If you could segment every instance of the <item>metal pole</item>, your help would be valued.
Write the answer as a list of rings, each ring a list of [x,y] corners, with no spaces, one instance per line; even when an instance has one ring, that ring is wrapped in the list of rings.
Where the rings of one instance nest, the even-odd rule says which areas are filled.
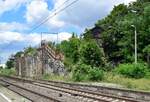
[[[135,32],[135,64],[137,64],[137,30],[135,25],[131,25],[133,28],[134,26]],[[138,12],[134,10],[132,10],[130,11],[136,14]],[[136,20],[136,24],[137,22],[137,18],[135,18]]]
[[[137,34],[136,27],[134,25],[135,31],[135,64],[137,64]]]
[[[58,51],[56,50],[55,55],[55,59],[57,57]],[[58,45],[58,32],[57,35],[57,44],[55,45]],[[57,47],[55,48],[57,49]]]
[[[44,74],[44,70],[43,67],[44,69],[43,64],[43,52],[42,39],[42,31],[41,33],[41,64],[42,69],[41,72],[42,70],[42,75]]]
[[[58,43],[58,32],[57,34],[57,45]]]
[[[42,45],[42,31],[41,33],[41,47]]]

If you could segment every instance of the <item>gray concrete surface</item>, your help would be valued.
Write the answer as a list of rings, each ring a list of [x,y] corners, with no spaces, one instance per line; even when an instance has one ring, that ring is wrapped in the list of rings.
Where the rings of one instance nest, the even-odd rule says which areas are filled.
[[[101,86],[115,88],[124,88],[124,86],[117,84],[110,83],[100,82],[91,82],[87,83],[79,82],[78,84],[88,85],[92,85]]]
[[[4,97],[0,95],[0,102],[10,102],[8,101],[4,98]]]
[[[6,88],[2,86],[0,86],[0,102],[32,102],[30,100],[26,99],[23,97],[17,94],[10,90],[9,90]]]

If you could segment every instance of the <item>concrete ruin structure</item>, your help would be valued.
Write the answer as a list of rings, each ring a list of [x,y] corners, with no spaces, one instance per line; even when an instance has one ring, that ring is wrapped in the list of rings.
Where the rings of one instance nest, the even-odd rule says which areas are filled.
[[[36,77],[34,78],[40,77],[45,74],[51,74],[51,73],[59,75],[64,75],[66,72],[64,65],[62,62],[63,58],[64,58],[62,54],[55,51],[50,47],[48,45],[45,41],[42,41],[41,46],[41,47],[37,49],[37,51],[35,55],[28,55],[22,54],[21,57],[16,57],[15,60],[15,64],[16,72],[17,76],[26,77]]]

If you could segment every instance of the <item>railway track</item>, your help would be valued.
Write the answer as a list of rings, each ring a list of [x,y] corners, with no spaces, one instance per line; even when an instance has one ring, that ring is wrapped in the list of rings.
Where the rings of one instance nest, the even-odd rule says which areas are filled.
[[[27,88],[14,84],[14,82],[11,82],[3,80],[0,79],[0,84],[4,86],[5,87],[6,87],[10,90],[28,99],[32,101],[33,102],[62,102],[54,98],[46,96],[40,93]]]
[[[86,91],[90,91],[94,92],[93,91],[97,93],[103,93],[108,95],[108,94],[117,96],[129,98],[140,101],[141,102],[150,102],[150,92],[138,91],[126,89],[116,88],[107,87],[103,86],[90,85],[84,84],[72,83],[66,82],[50,81],[44,80],[40,80],[40,82],[47,83],[54,85],[66,87],[77,89],[86,90]]]
[[[52,102],[143,102],[145,101],[140,101],[136,99],[124,97],[116,96],[108,94],[100,93],[99,91],[99,93],[91,91],[81,89],[77,88],[66,87],[64,86],[57,85],[51,82],[46,81],[32,80],[22,79],[14,77],[2,77],[0,80],[10,85],[17,87],[22,88],[29,91],[34,93],[35,94],[40,95],[47,99],[52,100],[54,101]],[[46,101],[38,101],[41,102],[48,102]],[[34,100],[33,100],[31,101],[38,102]]]

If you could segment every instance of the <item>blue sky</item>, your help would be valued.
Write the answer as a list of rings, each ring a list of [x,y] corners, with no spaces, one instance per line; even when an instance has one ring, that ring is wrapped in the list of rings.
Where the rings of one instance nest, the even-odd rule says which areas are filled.
[[[3,64],[7,60],[10,55],[15,53],[18,51],[22,50],[26,47],[31,45],[32,46],[36,46],[39,44],[40,40],[40,33],[43,32],[57,32],[59,37],[59,41],[66,40],[70,37],[72,32],[79,34],[83,33],[85,28],[88,28],[93,26],[96,21],[103,18],[110,13],[114,6],[119,4],[122,3],[128,4],[128,3],[136,0],[80,0],[70,7],[66,9],[49,20],[37,29],[36,28],[33,32],[32,29],[34,28],[48,16],[54,14],[61,9],[62,9],[75,0],[68,0],[68,2],[64,3],[67,0],[0,0],[0,59]],[[42,38],[51,41],[56,41],[57,36],[53,34],[44,34]]]

